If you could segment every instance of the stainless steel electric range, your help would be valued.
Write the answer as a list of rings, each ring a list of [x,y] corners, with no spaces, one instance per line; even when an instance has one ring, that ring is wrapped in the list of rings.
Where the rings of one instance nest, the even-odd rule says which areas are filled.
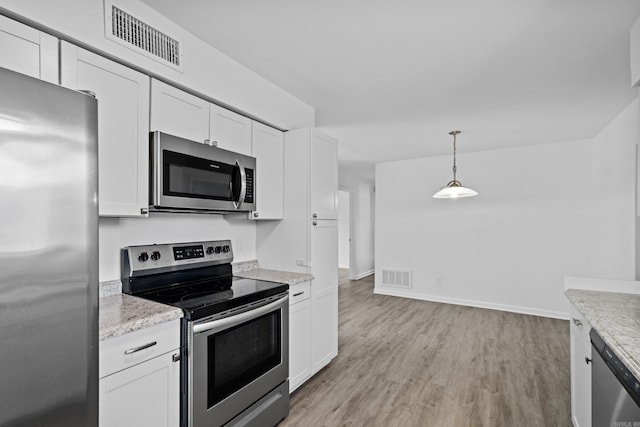
[[[181,335],[182,350],[181,379],[181,422],[183,427],[242,426],[273,426],[288,415],[289,407],[288,362],[288,285],[271,282],[233,277],[232,270],[233,251],[229,240],[169,244],[130,246],[122,249],[122,274],[123,292],[143,298],[181,308],[184,313]]]

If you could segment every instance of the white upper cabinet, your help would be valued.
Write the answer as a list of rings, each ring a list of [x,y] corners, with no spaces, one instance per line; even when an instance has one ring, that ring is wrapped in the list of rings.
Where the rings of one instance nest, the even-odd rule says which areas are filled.
[[[53,83],[58,84],[58,42],[57,38],[8,18],[0,16],[0,58],[0,67],[8,69]]]
[[[338,181],[337,140],[316,131],[314,131],[311,144],[310,167],[310,211],[312,219],[337,219],[338,211]]]
[[[150,125],[151,131],[160,131],[191,140],[204,143],[211,143],[221,148],[247,155],[251,155],[252,145],[252,120],[167,84],[152,78],[151,91],[151,110]]]
[[[246,117],[221,107],[214,104],[209,104],[210,113],[209,118],[209,137],[212,142],[220,148],[251,156],[252,152],[252,120]]]
[[[72,89],[93,91],[98,101],[98,117],[99,141],[98,146],[99,168],[99,215],[104,216],[140,216],[146,214],[148,206],[149,116],[149,77],[122,65],[68,43],[61,42],[61,84]]]
[[[155,79],[151,79],[151,106],[150,131],[160,131],[194,141],[203,142],[209,140],[209,102]]]
[[[250,219],[282,219],[283,215],[284,155],[284,133],[278,130],[257,122],[252,122],[252,156],[256,158],[257,165],[256,180],[256,190],[257,210],[250,214]]]

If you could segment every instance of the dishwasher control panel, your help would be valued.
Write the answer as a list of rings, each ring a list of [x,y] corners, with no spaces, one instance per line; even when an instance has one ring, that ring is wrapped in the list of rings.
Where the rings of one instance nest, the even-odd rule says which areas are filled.
[[[594,329],[591,329],[590,334],[591,342],[594,348],[603,359],[637,404],[640,405],[640,382],[629,370]]]

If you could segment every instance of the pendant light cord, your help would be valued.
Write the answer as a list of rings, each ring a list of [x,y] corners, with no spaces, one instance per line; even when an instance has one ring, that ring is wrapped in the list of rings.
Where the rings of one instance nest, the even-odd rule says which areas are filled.
[[[459,131],[455,130],[448,133],[453,136],[453,181],[451,182],[457,182],[456,179],[457,168],[456,159],[456,136],[461,132]]]
[[[454,140],[453,143],[453,149],[454,147],[453,154],[453,181],[456,181],[456,174],[457,170],[456,161],[456,133],[453,133]]]

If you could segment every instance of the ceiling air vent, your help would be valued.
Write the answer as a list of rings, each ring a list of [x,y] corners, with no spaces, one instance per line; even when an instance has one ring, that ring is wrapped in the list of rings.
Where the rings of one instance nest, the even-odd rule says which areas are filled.
[[[412,288],[412,271],[408,270],[394,270],[382,269],[382,285],[406,288]]]
[[[173,68],[181,69],[181,46],[180,41],[168,35],[126,12],[114,5],[109,1],[105,1],[105,31],[108,38],[144,54],[149,57]]]

